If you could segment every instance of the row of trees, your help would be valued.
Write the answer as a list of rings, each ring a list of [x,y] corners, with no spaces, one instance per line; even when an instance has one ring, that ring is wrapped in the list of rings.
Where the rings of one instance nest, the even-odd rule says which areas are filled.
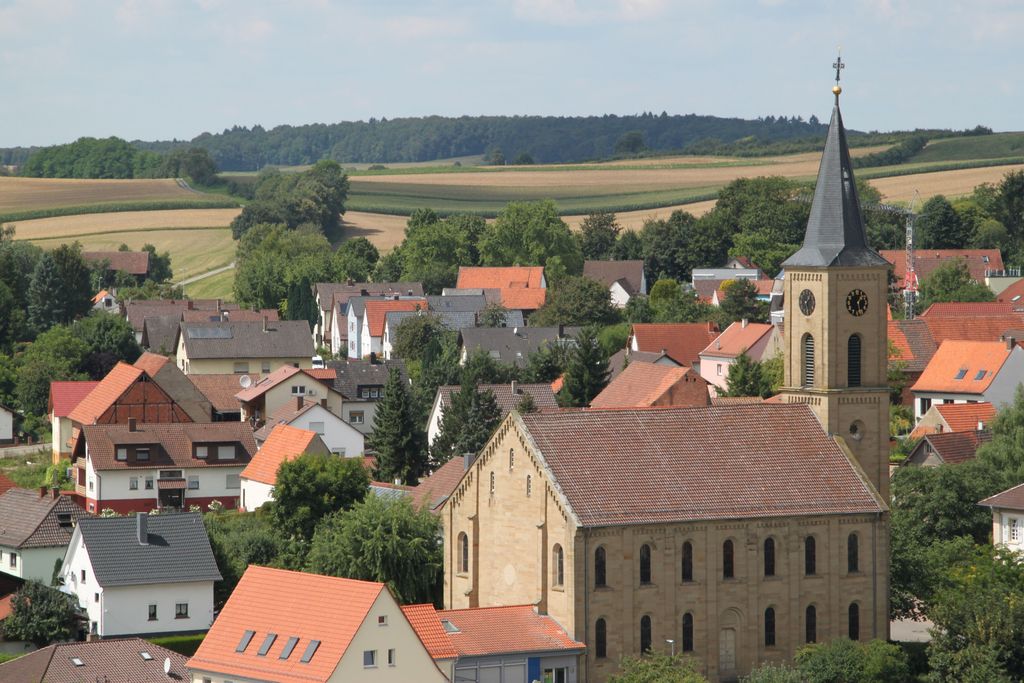
[[[31,153],[20,168],[20,174],[27,177],[117,179],[186,177],[199,184],[208,185],[217,180],[217,166],[206,150],[199,146],[174,148],[163,153],[142,150],[125,140],[115,137],[100,139],[84,137],[72,143],[40,148]]]

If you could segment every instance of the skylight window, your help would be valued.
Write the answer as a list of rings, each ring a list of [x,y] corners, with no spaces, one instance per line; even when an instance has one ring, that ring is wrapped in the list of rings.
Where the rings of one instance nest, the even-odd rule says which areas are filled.
[[[84,663],[80,658],[76,657],[71,657],[73,658],[70,658],[71,663],[76,667],[83,667]]]
[[[447,633],[457,633],[461,631],[453,623],[446,619],[442,619],[441,622],[444,629]]]
[[[967,373],[968,372],[966,368],[961,368],[956,375],[954,379],[957,380],[963,380]]]
[[[153,656],[147,651],[142,651],[141,650],[140,655],[144,661],[149,661],[153,660]]]
[[[1016,295],[1011,298],[1011,302],[1016,302],[1021,299],[1021,295]]]
[[[984,378],[986,376],[987,370],[983,369],[979,370],[974,379],[976,380],[980,380]]]
[[[235,651],[240,653],[245,651],[250,643],[255,634],[255,632],[251,630],[246,630],[243,635]]]
[[[285,660],[289,658],[295,647],[299,639],[298,637],[291,636],[287,641],[279,657],[279,659]]]
[[[265,656],[276,640],[277,634],[273,633],[268,633],[268,634],[261,645],[257,653],[260,656]]]
[[[301,657],[300,662],[305,663],[309,663],[315,654],[320,644],[320,640],[312,640],[309,644]]]

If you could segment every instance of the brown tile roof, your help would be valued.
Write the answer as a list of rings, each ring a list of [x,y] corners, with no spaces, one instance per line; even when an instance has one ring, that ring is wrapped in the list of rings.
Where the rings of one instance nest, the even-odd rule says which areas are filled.
[[[915,449],[923,448],[925,443],[931,446],[932,451],[946,464],[958,464],[974,459],[979,446],[991,440],[991,432],[987,430],[976,431],[950,432],[926,435]]]
[[[247,388],[243,388],[236,392],[235,397],[238,401],[245,402],[249,402],[261,396],[269,390],[291,377],[302,372],[301,369],[290,366],[282,366],[264,377],[256,383]]]
[[[82,252],[83,259],[93,263],[103,261],[108,262],[108,270],[115,271],[123,271],[129,274],[143,276],[147,274],[149,269],[149,252],[143,251],[136,252],[128,251],[93,251],[91,252]]]
[[[51,381],[50,386],[50,392],[48,404],[48,411],[58,417],[67,417],[82,400],[98,385],[99,381]]]
[[[74,524],[87,514],[70,497],[58,495],[54,498],[50,489],[42,496],[39,491],[19,488],[10,488],[0,496],[0,544],[10,547],[29,548],[66,546],[70,542]],[[57,514],[68,515],[68,526],[61,526]]]
[[[607,287],[611,287],[616,282],[620,282],[627,294],[632,295],[641,291],[644,264],[643,260],[605,261],[594,260],[589,260],[584,263],[583,275],[602,283]]]
[[[481,393],[489,391],[493,394],[497,405],[501,413],[501,419],[518,406],[525,394],[531,395],[537,409],[558,407],[557,401],[550,385],[546,383],[534,384],[526,384],[516,383],[514,392],[512,384],[479,384],[476,389]],[[451,396],[462,388],[457,385],[445,385],[438,387],[437,391],[442,407],[447,407],[451,402]]]
[[[911,320],[887,320],[888,338],[894,351],[889,357],[889,363],[901,362],[905,372],[922,372],[925,368],[937,349],[937,345],[926,322],[920,319]]]
[[[424,506],[428,509],[435,510],[440,507],[455,489],[466,471],[466,467],[462,457],[454,457],[418,484],[412,491],[412,500],[415,507]]]
[[[228,676],[291,683],[326,682],[334,672],[378,596],[387,589],[382,583],[345,579],[250,565],[193,657],[188,664],[193,669],[219,672]],[[257,654],[269,631],[278,636],[264,657]],[[299,661],[312,641],[320,641],[309,663]],[[255,633],[244,652],[236,652],[244,633],[251,630]],[[281,660],[282,651],[291,637],[298,638],[290,657]]]
[[[670,357],[681,365],[691,367],[699,362],[699,353],[718,337],[719,331],[715,323],[647,323],[649,324],[633,324],[633,336],[636,342],[636,350],[650,352],[665,351]]]
[[[195,386],[210,402],[215,410],[222,412],[240,412],[240,404],[235,395],[241,390],[240,380],[243,376],[247,376],[253,384],[259,383],[261,375],[257,374],[218,374],[200,375],[192,374],[187,377]]]
[[[713,297],[720,288],[722,284],[726,280],[712,279],[699,279],[692,283],[693,288],[698,297],[706,303],[711,303]]]
[[[437,611],[432,604],[403,605],[402,610],[411,625],[426,648],[432,659],[439,660],[457,659],[459,655],[443,627]]]
[[[711,405],[716,407],[725,406],[763,403],[767,400],[754,396],[739,396],[735,397],[721,396],[711,397]]]
[[[533,605],[490,607],[438,611],[437,616],[442,620],[450,622],[458,631],[448,633],[450,641],[461,657],[479,657],[503,654],[522,654],[558,651],[563,652],[582,652],[585,648],[584,644],[573,640],[553,618],[547,615],[539,615]]]
[[[979,316],[1006,315],[1014,314],[1014,307],[1008,303],[997,301],[993,302],[941,302],[932,304],[923,312],[918,317],[923,318]],[[1018,314],[1018,319],[1022,318]]]
[[[459,270],[456,289],[500,289],[502,305],[510,309],[536,310],[543,306],[546,300],[546,289],[543,285],[544,281],[543,267],[537,266],[487,267],[470,267],[462,266]]]
[[[116,366],[85,396],[71,412],[68,417],[73,421],[82,425],[91,425],[105,412],[144,374],[143,370],[123,362],[118,362]]]
[[[219,322],[223,321],[240,322],[262,322],[264,317],[273,322],[279,321],[279,314],[277,309],[266,309],[254,310],[248,309],[226,310],[195,310],[183,310],[181,318],[183,322]]]
[[[163,316],[177,316],[179,320],[183,311],[187,310],[190,302],[185,300],[144,300],[140,301],[129,301],[124,304],[125,316],[136,332],[142,332],[145,318]]]
[[[284,424],[279,424],[272,429],[264,443],[241,473],[240,477],[275,486],[278,469],[283,464],[309,451],[310,447],[319,437],[315,432],[297,428]]]
[[[0,497],[9,490],[13,488],[17,487],[17,484],[3,474],[0,474]]]
[[[408,296],[424,296],[423,284],[419,282],[392,282],[364,283],[316,283],[315,287],[320,299],[320,307],[324,313],[329,313],[334,305],[347,303],[348,299],[354,296],[358,296],[365,292],[367,296],[391,296],[395,295]]]
[[[337,378],[337,370],[334,368],[323,367],[325,368],[317,368],[305,369],[304,372],[315,379],[331,384]]]
[[[575,410],[529,414],[520,418],[580,524],[587,527],[701,520],[812,515],[874,513],[884,509],[876,493],[828,435],[806,405],[762,403],[720,407],[601,411]]]
[[[100,681],[112,683],[182,683],[192,680],[185,656],[137,637],[54,644],[29,653],[0,665],[0,680],[16,683],[69,683]],[[170,676],[164,675],[164,662],[170,659]],[[150,659],[143,659],[141,652],[149,653]],[[75,659],[81,662],[81,666],[75,665]]]
[[[1006,333],[1022,326],[1021,315],[1014,313],[1001,315],[990,315],[974,317],[936,317],[920,318],[925,321],[934,340],[938,345],[947,340],[994,341],[998,340]]]
[[[184,344],[189,359],[297,358],[311,358],[314,350],[308,323],[303,320],[270,322],[264,332],[263,322],[180,323],[180,334],[184,336]]]
[[[1024,511],[1024,484],[1020,484],[1011,488],[984,499],[977,504],[988,507]]]
[[[955,432],[972,431],[976,430],[979,421],[989,426],[996,416],[996,408],[991,402],[979,402],[978,403],[952,404],[939,404],[932,407],[941,415],[951,431]]]
[[[745,325],[741,322],[733,322],[700,353],[720,357],[737,357],[773,332],[774,327],[770,324],[749,322]]]
[[[972,279],[983,283],[986,270],[1004,270],[1001,254],[998,249],[948,249],[942,250],[920,249],[915,251],[914,258],[915,273],[920,281],[929,275],[937,268],[955,259],[961,259],[966,262]],[[906,268],[906,252],[902,249],[897,250],[882,250],[878,253],[893,265],[893,271],[899,285],[902,289]]]
[[[266,417],[263,426],[255,431],[254,436],[258,442],[265,442],[273,430],[278,424],[290,424],[297,418],[321,404],[312,399],[308,400],[301,396],[295,396],[288,400],[276,409],[273,413]],[[327,410],[333,415],[337,416],[332,412]]]
[[[98,470],[168,467],[187,468],[219,466],[245,466],[257,450],[252,428],[248,423],[234,422],[217,422],[213,423],[188,423],[138,424],[135,432],[129,431],[129,424],[106,424],[85,426],[82,431],[93,466]],[[196,458],[193,454],[193,445],[206,444],[231,444],[241,445],[240,449],[236,447],[236,458],[229,460],[218,460],[212,452],[205,458]],[[150,459],[144,462],[117,461],[115,457],[116,446],[129,444],[159,446],[151,450]]]
[[[665,353],[659,352],[631,351],[628,347],[625,349],[621,349],[609,358],[610,379],[615,379],[629,364],[636,363],[655,363],[660,361],[663,365],[678,366],[680,365]]]
[[[1011,351],[1004,342],[983,342],[947,340],[941,344],[924,371],[911,389],[914,392],[932,392],[966,394],[981,394],[985,392],[1010,355]]]
[[[595,397],[591,404],[591,409],[644,408],[654,406],[709,406],[708,382],[702,378],[691,368],[632,362]]]

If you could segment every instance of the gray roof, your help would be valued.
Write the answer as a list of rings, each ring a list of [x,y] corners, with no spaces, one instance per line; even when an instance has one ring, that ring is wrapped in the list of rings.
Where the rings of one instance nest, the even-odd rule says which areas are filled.
[[[537,351],[545,344],[575,337],[579,331],[578,327],[507,327],[503,328],[469,328],[461,331],[463,347],[471,353],[478,349],[488,352],[491,356],[504,363],[525,367],[529,355]]]
[[[31,548],[67,546],[71,539],[74,524],[87,514],[67,496],[59,496],[55,500],[48,490],[45,495],[40,495],[39,491],[16,488],[10,488],[0,498],[0,545],[17,548]],[[59,515],[64,517],[66,523],[62,527]]]
[[[403,380],[407,380],[404,361],[397,359],[390,359],[371,363],[367,360],[343,360],[327,361],[326,367],[334,369],[336,373],[333,388],[345,398],[351,400],[368,400],[359,398],[358,390],[360,386],[382,386],[386,384],[390,369],[395,367],[400,372]]]
[[[148,545],[139,544],[137,534],[137,516],[82,518],[78,524],[97,582],[103,587],[130,585],[220,580],[221,578],[201,516],[198,512],[145,515],[148,528]]]
[[[442,296],[433,295],[425,297],[427,301],[429,310],[437,312],[471,312],[475,313],[484,309],[488,303],[486,297],[482,294],[472,294],[470,295]]]
[[[185,348],[189,359],[272,358],[311,358],[314,351],[309,325],[305,320],[292,321],[268,321],[264,332],[263,322],[220,322],[180,323],[180,334],[184,335]]]
[[[397,327],[408,318],[425,314],[431,315],[442,323],[446,329],[456,331],[466,328],[476,327],[476,314],[471,311],[462,312],[434,311],[427,312],[417,311],[390,311],[385,314],[385,323],[389,337],[393,339]]]
[[[175,351],[175,343],[182,315],[180,312],[172,315],[159,315],[146,317],[143,322],[141,343],[144,348],[157,352],[166,352],[171,353]]]
[[[599,260],[587,260],[584,264],[583,275],[602,283],[607,287],[611,287],[616,282],[620,282],[626,292],[630,295],[640,292],[643,280],[644,260],[603,261]]]
[[[331,310],[332,302],[337,295],[340,304],[346,302],[349,297],[359,295],[365,291],[367,295],[410,294],[417,296],[423,296],[423,287],[421,282],[386,282],[374,283],[359,282],[355,283],[316,283],[314,287],[320,301],[320,306],[324,313]]]
[[[629,363],[640,362],[673,366],[680,367],[680,364],[663,351],[657,352],[633,351],[628,349],[621,349],[610,357],[609,362],[610,375],[609,379],[615,379],[627,366],[627,358]]]
[[[534,398],[534,404],[537,409],[558,407],[556,398],[550,384],[546,383],[534,384],[527,384],[515,383],[513,384],[479,384],[477,388],[478,392],[483,393],[489,391],[493,394],[496,403],[501,413],[501,419],[518,406],[526,393]],[[437,394],[443,407],[450,405],[452,394],[462,389],[459,385],[443,385],[438,387]]]
[[[782,263],[783,267],[800,266],[822,267],[837,266],[889,266],[888,262],[868,245],[844,129],[837,96],[820,165],[806,232],[802,248]]]
[[[396,500],[410,496],[411,492],[408,488],[400,488],[379,482],[371,482],[369,489],[370,493],[378,497],[388,500]]]

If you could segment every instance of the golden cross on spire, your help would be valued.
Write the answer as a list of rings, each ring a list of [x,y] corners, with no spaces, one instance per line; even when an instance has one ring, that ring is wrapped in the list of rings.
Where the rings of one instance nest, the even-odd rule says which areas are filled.
[[[837,54],[837,59],[832,66],[836,71],[835,77],[836,85],[832,88],[836,99],[836,104],[838,106],[839,96],[842,91],[841,87],[839,84],[840,80],[841,70],[845,68],[845,64],[841,61],[841,50],[840,48]]]

